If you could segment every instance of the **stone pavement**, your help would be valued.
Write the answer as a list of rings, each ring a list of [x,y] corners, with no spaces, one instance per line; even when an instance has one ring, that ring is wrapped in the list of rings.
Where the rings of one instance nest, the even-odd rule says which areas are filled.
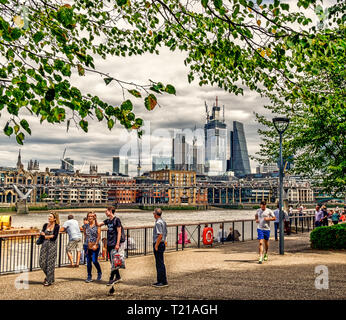
[[[212,248],[187,249],[183,251],[166,253],[165,258],[169,283],[169,287],[158,289],[149,285],[156,281],[155,265],[153,255],[146,256],[132,257],[126,260],[126,269],[120,271],[124,281],[115,285],[115,292],[112,296],[108,295],[109,287],[106,286],[110,270],[110,262],[101,262],[101,267],[103,271],[103,280],[99,282],[85,283],[86,273],[86,266],[74,269],[64,267],[56,269],[56,283],[48,288],[41,285],[45,275],[41,270],[28,273],[29,289],[16,290],[15,283],[18,274],[0,276],[0,299],[5,300],[31,299],[38,300],[46,299],[50,300],[105,299],[151,300],[162,299],[172,300],[207,299],[230,299],[243,300],[266,299],[291,299],[295,300],[314,299],[346,299],[346,251],[326,251],[310,250],[309,245],[309,238],[308,233],[296,235],[293,234],[285,238],[285,255],[278,255],[278,242],[270,240],[269,260],[261,265],[257,264],[257,240],[237,243],[229,243]],[[326,265],[329,271],[329,289],[319,290],[315,288],[315,266]],[[93,275],[96,279],[96,271],[93,266]]]

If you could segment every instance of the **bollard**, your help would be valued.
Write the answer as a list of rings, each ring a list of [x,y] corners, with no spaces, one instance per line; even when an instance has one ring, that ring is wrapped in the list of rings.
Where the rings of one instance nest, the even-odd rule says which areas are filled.
[[[179,230],[178,232],[178,226],[176,226],[176,251],[178,251],[178,234]]]

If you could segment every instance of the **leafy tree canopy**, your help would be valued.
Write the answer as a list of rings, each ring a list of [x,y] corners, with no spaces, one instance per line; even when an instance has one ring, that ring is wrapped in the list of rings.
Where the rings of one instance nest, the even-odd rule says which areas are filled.
[[[117,120],[128,129],[139,129],[144,122],[134,114],[132,98],[143,99],[145,108],[152,110],[158,103],[156,95],[164,93],[175,94],[174,85],[152,82],[145,86],[119,79],[114,75],[101,73],[94,64],[94,57],[99,56],[105,59],[112,55],[125,57],[147,53],[159,53],[160,46],[187,52],[185,63],[189,68],[188,81],[198,80],[200,85],[216,85],[234,94],[242,94],[245,86],[271,99],[273,103],[269,108],[275,113],[290,116],[292,125],[287,133],[294,137],[287,150],[294,155],[302,155],[302,167],[296,157],[296,169],[302,168],[305,162],[322,173],[335,172],[327,179],[340,182],[340,173],[344,173],[344,161],[328,162],[326,171],[317,163],[304,161],[305,157],[313,151],[327,150],[325,154],[329,156],[331,148],[339,160],[345,153],[339,155],[337,149],[344,149],[342,134],[345,126],[338,121],[342,118],[344,87],[344,14],[345,4],[340,1],[327,12],[332,24],[321,30],[311,25],[312,21],[302,12],[291,12],[289,4],[280,1],[244,0],[150,0],[75,0],[69,4],[56,0],[28,0],[23,7],[17,0],[0,0],[1,15],[0,20],[0,77],[1,89],[0,112],[5,107],[11,116],[4,129],[6,135],[16,134],[17,142],[22,144],[26,133],[31,133],[30,125],[23,115],[23,110],[28,110],[43,121],[54,123],[66,121],[68,128],[71,120],[84,130],[88,130],[89,118],[95,116],[100,121],[105,121],[111,130]],[[70,84],[71,73],[77,73],[81,78],[95,72],[104,78],[105,85],[119,85],[123,93],[123,103],[118,106],[111,106],[100,97],[94,96]],[[274,131],[263,130],[265,141],[262,151],[263,155],[273,156]],[[298,7],[324,14],[318,0],[297,0]],[[326,130],[315,135],[313,129],[320,128],[321,121],[327,118],[333,125],[323,122]],[[307,141],[317,141],[312,150],[308,147]],[[335,134],[330,142],[325,142],[331,131]],[[269,122],[259,116],[259,121],[270,126]],[[303,132],[299,141],[298,128]]]

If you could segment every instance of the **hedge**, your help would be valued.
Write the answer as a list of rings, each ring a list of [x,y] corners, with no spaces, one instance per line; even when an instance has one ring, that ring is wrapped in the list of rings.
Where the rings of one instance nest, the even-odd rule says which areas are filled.
[[[346,225],[345,223],[339,224],[331,226],[323,226],[315,228],[310,234],[311,248],[316,249],[346,249]]]

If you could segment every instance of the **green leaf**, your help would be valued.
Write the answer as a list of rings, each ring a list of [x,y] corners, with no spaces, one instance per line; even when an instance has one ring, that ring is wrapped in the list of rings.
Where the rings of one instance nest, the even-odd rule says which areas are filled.
[[[132,111],[133,107],[132,102],[129,100],[124,101],[121,105],[121,110],[126,111]]]
[[[85,74],[85,70],[82,65],[79,64],[77,65],[78,73],[80,76],[84,76]]]
[[[23,129],[29,133],[31,136],[31,130],[29,126],[29,122],[28,124],[27,120],[23,119],[20,121],[20,125],[24,128]]]
[[[145,98],[145,105],[146,109],[150,111],[154,109],[157,103],[157,98],[152,94],[148,94],[150,95]]]
[[[109,77],[108,78],[104,78],[104,80],[107,86],[111,81],[115,80],[114,79]]]
[[[102,121],[104,117],[102,110],[100,108],[96,108],[95,111],[96,116],[100,122],[101,121]]]
[[[143,125],[143,120],[141,118],[137,118],[135,121],[136,125],[141,126]]]
[[[16,140],[18,144],[23,145],[23,141],[25,138],[24,134],[23,133],[19,133],[16,137]]]
[[[208,4],[208,1],[210,0],[202,0],[201,2],[203,7],[206,8]]]
[[[115,123],[113,119],[109,119],[107,122],[107,124],[110,131],[114,126]]]
[[[127,4],[127,0],[116,0],[116,1],[118,5],[118,6],[122,6],[126,4]]]
[[[38,44],[44,37],[44,33],[40,31],[36,32],[33,36],[33,39],[36,44]]]
[[[141,93],[138,91],[134,89],[132,90],[128,90],[129,93],[138,98],[141,98]]]
[[[9,123],[8,121],[4,129],[4,133],[8,136],[11,136],[13,132],[13,129],[10,125],[9,127]]]
[[[53,101],[55,97],[55,90],[54,88],[50,88],[50,90],[49,88],[45,95],[45,99],[48,101]]]
[[[213,0],[215,8],[218,9],[220,9],[222,6],[222,0]]]
[[[81,120],[79,123],[80,127],[82,128],[84,132],[88,132],[88,122],[84,120]]]
[[[176,95],[176,92],[175,87],[169,84],[168,84],[165,89],[165,90],[167,93]]]

